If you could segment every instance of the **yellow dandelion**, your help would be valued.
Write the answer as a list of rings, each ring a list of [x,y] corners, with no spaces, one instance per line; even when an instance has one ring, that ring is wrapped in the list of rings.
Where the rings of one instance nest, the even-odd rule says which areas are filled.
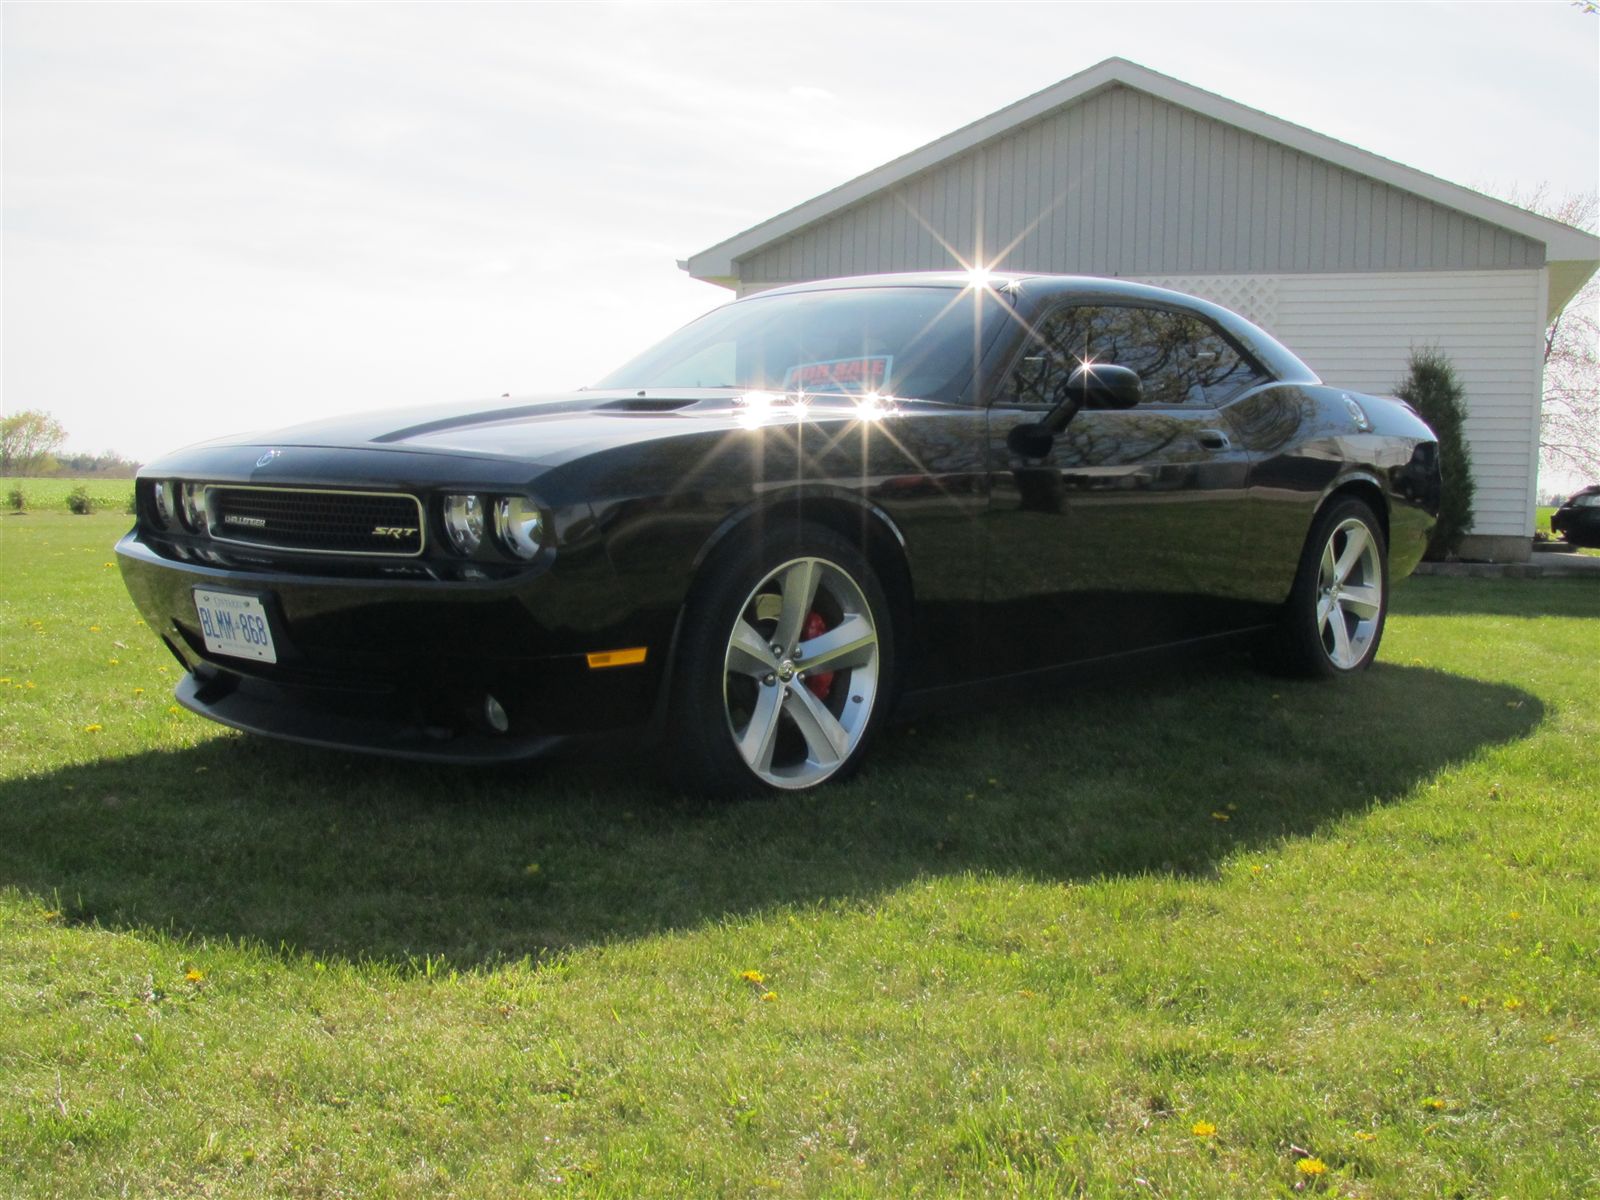
[[[9,677],[0,678],[0,685],[8,685],[12,683],[12,681]]]
[[[1445,1100],[1435,1097],[1427,1097],[1422,1102],[1422,1108],[1432,1111],[1442,1111],[1448,1106]]]
[[[108,665],[115,666],[120,665],[120,660],[115,657],[108,659]]]
[[[132,689],[132,694],[136,696],[144,695],[145,689],[141,687],[136,687]]]
[[[1376,1140],[1378,1134],[1368,1131],[1363,1130],[1361,1131],[1356,1131],[1355,1135],[1356,1139],[1365,1142],[1371,1142]]]
[[[1209,1138],[1214,1137],[1217,1131],[1215,1124],[1204,1120],[1193,1122],[1190,1133],[1199,1138]]]
[[[1524,1005],[1523,1000],[1517,997],[1507,997],[1503,1004],[1503,1008],[1509,1012],[1514,1012],[1520,1010]]]
[[[540,864],[536,862],[530,862],[525,866],[524,871],[525,876],[531,877],[536,876],[541,872]]]
[[[42,915],[44,920],[49,921],[57,919],[61,917],[61,912],[58,910],[47,910]]]
[[[36,688],[36,684],[31,680],[27,680],[24,684],[24,688],[31,690]]]
[[[1221,811],[1214,811],[1210,814],[1213,820],[1221,822],[1226,822],[1230,820],[1230,816],[1227,812]]]
[[[1326,1163],[1318,1157],[1307,1157],[1299,1161],[1296,1166],[1297,1171],[1302,1175],[1309,1177],[1316,1177],[1325,1174],[1328,1169]]]
[[[764,976],[760,971],[752,970],[741,971],[740,978],[746,982],[754,984],[760,984],[764,982]]]
[[[1460,1004],[1465,1007],[1472,1007],[1474,1002],[1471,996],[1462,993],[1458,998]]]
[[[1556,1034],[1546,1034],[1543,1039],[1545,1045],[1555,1045],[1559,1039]]]
[[[90,632],[101,632],[101,627],[97,625],[92,625],[88,628]]]
[[[760,998],[763,1002],[770,1002],[774,1001],[778,998],[776,992],[772,991],[765,991]]]
[[[1516,921],[1521,919],[1522,915],[1519,911],[1514,910],[1507,913],[1510,920]]]
[[[102,564],[104,568],[109,568],[114,567],[115,564],[112,562],[106,562]]]
[[[204,973],[197,968],[190,968],[185,975],[185,980],[192,983],[197,983],[201,981],[205,978]]]
[[[98,733],[103,731],[103,726],[98,723],[92,723],[84,726],[84,731],[88,733]]]
[[[1261,865],[1258,864],[1252,865],[1250,869],[1253,876],[1260,876],[1263,872],[1264,869]]]
[[[177,715],[181,714],[182,710],[180,706],[175,704],[168,707],[168,712],[173,715]]]

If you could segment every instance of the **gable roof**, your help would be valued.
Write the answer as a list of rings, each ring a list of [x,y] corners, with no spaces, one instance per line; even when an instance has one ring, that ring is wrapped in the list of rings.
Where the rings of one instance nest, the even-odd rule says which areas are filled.
[[[1544,244],[1551,269],[1551,314],[1557,312],[1600,263],[1600,238],[1196,87],[1121,58],[1112,57],[691,256],[679,265],[697,278],[721,282],[737,277],[734,262],[870,197],[1046,115],[1116,85],[1129,87],[1332,163]]]

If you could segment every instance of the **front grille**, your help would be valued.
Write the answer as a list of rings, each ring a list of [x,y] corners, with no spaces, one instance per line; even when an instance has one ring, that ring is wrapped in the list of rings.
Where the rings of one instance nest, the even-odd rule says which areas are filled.
[[[421,554],[424,542],[423,508],[416,497],[402,494],[275,488],[212,486],[206,489],[209,531],[216,540],[266,548],[313,553],[415,557]]]

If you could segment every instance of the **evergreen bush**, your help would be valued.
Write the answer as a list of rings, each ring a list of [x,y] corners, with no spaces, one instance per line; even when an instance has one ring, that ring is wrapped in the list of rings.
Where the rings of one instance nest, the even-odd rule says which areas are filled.
[[[69,493],[67,499],[67,506],[72,513],[80,515],[87,515],[93,513],[95,509],[95,502],[89,493],[86,486],[80,484]]]
[[[25,491],[19,485],[10,489],[7,495],[7,506],[17,512],[23,512],[26,508],[27,501]]]
[[[1415,408],[1438,436],[1442,477],[1440,513],[1424,557],[1431,562],[1453,557],[1472,523],[1474,486],[1470,453],[1463,433],[1466,414],[1465,395],[1449,358],[1435,348],[1413,349],[1406,378],[1396,389],[1397,396]]]

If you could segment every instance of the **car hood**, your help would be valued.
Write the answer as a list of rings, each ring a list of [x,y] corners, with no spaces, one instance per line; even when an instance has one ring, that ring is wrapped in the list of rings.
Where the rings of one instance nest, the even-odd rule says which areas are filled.
[[[731,389],[685,389],[669,391],[592,391],[355,414],[203,443],[203,448],[242,446],[270,448],[310,447],[383,450],[509,460],[550,468],[589,453],[653,439],[795,421],[801,411],[783,398]],[[804,411],[806,420],[855,419],[862,415],[862,403],[849,396],[809,396]],[[922,407],[926,402],[892,401],[893,408]]]

